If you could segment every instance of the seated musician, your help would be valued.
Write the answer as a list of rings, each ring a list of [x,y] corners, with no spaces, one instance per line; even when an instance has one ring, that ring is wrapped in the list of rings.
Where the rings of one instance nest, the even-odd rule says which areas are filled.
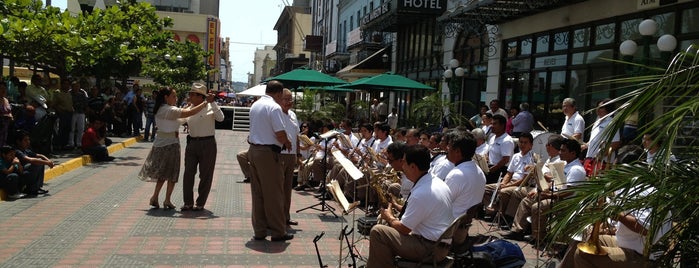
[[[499,192],[499,202],[498,210],[503,213],[508,217],[514,217],[520,202],[531,191],[535,189],[536,183],[535,173],[534,169],[536,165],[532,150],[533,144],[533,136],[529,133],[524,132],[520,134],[519,141],[520,152],[515,155],[510,163],[510,166],[516,165],[512,170],[516,170],[511,175],[509,182],[505,183],[505,178],[501,184]],[[511,169],[508,166],[508,175]]]
[[[549,211],[552,205],[555,200],[561,200],[573,194],[573,192],[559,192],[551,191],[547,189],[540,193],[538,198],[536,192],[530,194],[524,200],[529,200],[531,205],[529,209],[532,221],[531,226],[532,231],[531,238],[532,241],[540,241],[546,235],[547,217],[545,213]],[[574,187],[578,183],[586,180],[585,170],[579,158],[580,150],[580,145],[577,141],[570,139],[565,139],[561,145],[560,150],[560,159],[567,163],[564,168],[564,173],[566,177],[566,182],[562,188]],[[513,230],[504,236],[505,238],[520,240],[524,239],[523,230]],[[527,210],[524,206],[521,210]]]
[[[486,141],[487,139],[485,132],[481,129],[480,128],[476,128],[471,131],[471,132],[476,140],[476,149],[475,154],[477,154],[483,157],[487,157],[489,149],[488,144]],[[483,171],[487,173],[487,170]]]
[[[385,158],[381,157],[385,151],[385,150],[393,141],[391,136],[389,135],[390,131],[390,127],[385,123],[380,123],[374,130],[375,137],[377,140],[377,142],[374,142],[373,148],[372,148],[379,158],[377,159],[378,163],[376,163],[379,168],[383,168],[388,164]]]
[[[407,178],[415,184],[411,191],[404,208],[403,216],[398,218],[393,215],[393,209],[390,204],[387,209],[380,209],[380,217],[388,223],[388,225],[377,224],[370,230],[370,251],[366,267],[373,268],[393,267],[396,255],[409,260],[419,261],[429,256],[439,237],[453,221],[451,193],[445,182],[431,176],[428,172],[430,157],[430,151],[424,146],[407,146],[403,160],[403,170]]]
[[[500,115],[494,115],[492,120],[491,131],[492,135],[490,135],[487,142],[489,147],[488,152],[488,160],[489,170],[486,175],[487,183],[496,183],[500,177],[504,175],[507,171],[507,169],[510,159],[514,152],[514,142],[510,136],[505,131],[506,118]]]
[[[373,125],[369,123],[365,123],[360,126],[359,131],[361,139],[356,147],[352,149],[352,151],[348,157],[352,162],[357,164],[361,168],[368,164],[368,148],[372,147],[376,141],[373,135]],[[344,169],[340,166],[339,171],[336,176],[330,178],[336,179],[347,197],[352,200],[362,200],[365,198],[360,198],[354,194],[354,185],[357,183],[353,180],[350,180],[348,175]],[[367,184],[365,182],[361,184]]]
[[[340,150],[345,157],[351,159],[354,148],[358,146],[360,141],[358,137],[352,133],[352,121],[349,119],[343,119],[339,125],[339,130],[343,131],[337,135],[337,139],[333,144],[333,150]],[[343,169],[341,164],[339,162],[335,161],[333,165],[328,167],[329,172],[328,177],[330,179],[337,179],[339,184],[341,182],[338,178],[340,173]],[[342,182],[340,185],[343,186]]]
[[[466,213],[469,208],[480,203],[483,197],[486,180],[483,172],[472,159],[476,148],[476,142],[475,138],[469,131],[461,130],[451,130],[446,135],[449,142],[447,153],[448,160],[456,166],[448,173],[445,179],[445,183],[449,186],[453,203],[453,215],[455,219]]]
[[[605,152],[601,154],[600,150],[605,143],[604,130],[612,122],[612,117],[607,115],[615,109],[608,98],[598,102],[596,111],[597,115],[597,119],[594,123],[590,133],[590,137],[589,141],[581,146],[581,150],[583,151],[587,150],[583,164],[587,174],[587,176],[592,176],[597,171],[605,169],[607,162],[612,160],[610,155]],[[615,152],[621,145],[620,136],[619,131],[616,131],[611,142],[611,147]]]
[[[513,209],[508,209],[511,197],[521,183],[526,174],[525,171],[525,166],[533,164],[531,149],[532,147],[532,135],[528,133],[523,133],[519,141],[520,152],[514,155],[508,165],[507,172],[502,179],[499,185],[496,183],[486,184],[483,204],[491,204],[492,195],[498,195],[499,200],[497,206],[487,207],[486,211],[491,214],[495,212],[509,212],[504,214],[510,218],[513,217],[516,210],[517,204],[512,205]]]
[[[429,172],[434,176],[444,180],[449,172],[454,168],[454,164],[447,159],[447,150],[448,141],[446,136],[439,132],[433,134],[430,138],[430,143],[432,148],[430,148],[432,155],[432,160],[430,164],[430,168]]]
[[[326,173],[332,166],[334,162],[330,150],[330,146],[335,142],[336,138],[332,137],[325,140],[322,140],[315,145],[315,155],[313,161],[307,164],[305,164],[303,170],[308,169],[312,174],[312,182],[306,180],[305,187],[301,187],[306,189],[323,182],[325,178]],[[327,123],[322,126],[321,131],[323,134],[333,129],[334,127],[332,123]],[[300,187],[296,187],[296,189]]]
[[[537,190],[532,188],[527,194],[527,198],[522,198],[518,205],[511,228],[512,233],[511,235],[513,239],[524,239],[524,235],[530,233],[530,223],[527,219],[531,214],[532,206],[536,205],[537,200],[536,198]],[[563,161],[560,160],[560,148],[565,139],[559,135],[551,135],[546,144],[546,151],[549,157],[543,167],[542,172],[547,182],[552,184],[548,185],[544,185],[543,188],[550,189],[549,185],[553,185],[553,176],[549,167],[549,164]],[[540,219],[531,219],[537,221]]]
[[[405,175],[402,171],[403,171],[403,164],[402,160],[404,157],[404,152],[407,145],[404,143],[393,143],[387,147],[386,152],[386,157],[391,168],[395,172],[400,173],[400,183],[388,183],[387,188],[388,192],[394,197],[402,199],[406,198],[410,192],[410,190],[414,185]],[[394,207],[403,207],[394,202],[397,200],[392,200]]]

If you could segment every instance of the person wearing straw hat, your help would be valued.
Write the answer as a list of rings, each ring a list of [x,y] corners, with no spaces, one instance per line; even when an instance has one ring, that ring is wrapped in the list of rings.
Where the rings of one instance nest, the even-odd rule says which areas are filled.
[[[222,111],[215,102],[210,102],[201,111],[185,119],[189,126],[189,133],[185,150],[183,184],[183,193],[184,205],[181,209],[182,211],[191,210],[199,211],[204,209],[211,187],[216,159],[217,147],[215,136],[215,121],[221,122],[225,119]],[[204,102],[210,94],[212,99],[214,95],[209,93],[204,85],[195,82],[188,93],[191,104],[195,106]],[[199,166],[199,175],[198,196],[195,203],[193,198],[194,178]]]

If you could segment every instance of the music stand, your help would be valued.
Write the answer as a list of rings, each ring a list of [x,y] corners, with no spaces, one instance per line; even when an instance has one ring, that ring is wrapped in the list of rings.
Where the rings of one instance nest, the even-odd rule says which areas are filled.
[[[333,196],[335,201],[343,208],[343,215],[348,215],[350,212],[354,212],[359,203],[359,200],[352,203],[348,202],[337,180],[332,180],[327,186],[329,191]],[[344,156],[340,150],[334,150],[332,153],[336,161],[342,165],[346,172],[352,179],[356,181],[363,177],[364,175],[351,161]],[[344,225],[344,221],[342,221],[342,230],[340,240],[344,237],[347,243],[349,258],[351,256],[354,267],[356,267],[356,259],[360,255],[355,254],[353,244],[355,243],[350,243],[348,235],[352,234],[352,239],[354,242],[354,227],[350,231],[346,231],[348,226]],[[340,244],[340,256],[339,265],[341,265],[343,261],[342,256],[343,255],[342,251],[343,247],[341,242]],[[356,182],[355,185],[355,195],[356,193]],[[352,223],[354,223],[354,213]]]
[[[324,140],[325,144],[324,149],[324,153],[323,158],[321,163],[323,168],[323,174],[322,179],[320,183],[320,202],[316,204],[297,210],[296,213],[309,209],[312,209],[323,212],[328,211],[336,217],[334,218],[338,218],[338,215],[333,211],[336,210],[325,202],[326,198],[327,191],[326,190],[327,164],[328,145],[329,139],[333,137],[339,133],[331,130],[327,132],[320,135],[320,138]],[[315,207],[320,206],[320,209]]]

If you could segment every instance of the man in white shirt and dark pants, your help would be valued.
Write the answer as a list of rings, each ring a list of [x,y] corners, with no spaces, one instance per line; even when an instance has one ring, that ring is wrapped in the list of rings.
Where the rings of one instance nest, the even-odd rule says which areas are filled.
[[[290,219],[290,208],[293,179],[293,175],[297,162],[298,146],[299,124],[295,113],[290,109],[293,105],[293,97],[291,91],[286,88],[283,91],[283,95],[281,99],[281,106],[288,124],[285,125],[286,133],[291,143],[291,148],[281,151],[281,161],[283,165],[284,179],[284,202],[286,219],[287,225],[298,225],[298,222]]]
[[[186,118],[190,130],[187,139],[184,162],[185,165],[183,179],[183,195],[184,205],[180,210],[203,210],[207,200],[212,184],[214,169],[216,161],[217,147],[215,136],[215,121],[221,122],[224,118],[224,114],[215,102],[210,102],[206,107],[193,116]],[[188,94],[190,102],[195,106],[205,101],[208,93],[204,85],[195,82]],[[198,195],[195,206],[193,198],[194,177],[197,172],[197,165],[199,168],[199,173],[200,181],[198,187]]]
[[[252,105],[250,111],[250,133],[248,139],[250,146],[248,152],[249,161],[251,165],[252,222],[254,233],[253,239],[258,241],[265,240],[268,230],[271,230],[272,241],[284,241],[293,239],[293,235],[287,233],[287,224],[284,200],[284,182],[283,168],[280,155],[281,151],[292,147],[285,130],[286,120],[280,105],[283,92],[283,83],[273,80],[266,85],[266,94]]]

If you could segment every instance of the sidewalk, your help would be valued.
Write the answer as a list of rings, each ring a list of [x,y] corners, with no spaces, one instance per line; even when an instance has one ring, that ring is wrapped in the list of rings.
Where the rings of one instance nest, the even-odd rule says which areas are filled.
[[[368,257],[368,238],[356,233],[356,221],[365,215],[360,209],[336,219],[329,211],[305,210],[299,213],[294,211],[319,203],[312,192],[294,192],[292,196],[291,218],[300,223],[289,230],[296,238],[286,242],[252,241],[250,186],[240,182],[243,178],[235,155],[249,146],[244,140],[249,133],[217,129],[216,136],[218,147],[213,186],[204,212],[155,209],[149,209],[148,201],[155,184],[139,181],[137,175],[152,145],[147,142],[136,142],[111,154],[117,159],[107,163],[92,163],[55,177],[46,183],[49,195],[0,203],[0,233],[4,234],[0,252],[0,267],[248,267],[319,267],[314,238],[324,232],[317,244],[322,262],[330,267],[346,266],[352,263],[345,242],[338,239],[343,228],[355,229],[351,240],[360,256],[357,260],[358,265],[364,264],[363,258]],[[529,261],[524,267],[536,267],[536,253],[529,244],[519,243]],[[181,182],[176,185],[172,200],[178,208],[183,205]],[[474,233],[486,233],[487,224],[476,220],[470,230]],[[334,201],[328,201],[329,206],[338,208]],[[165,195],[161,191],[160,203]],[[185,143],[182,136],[183,151]]]

